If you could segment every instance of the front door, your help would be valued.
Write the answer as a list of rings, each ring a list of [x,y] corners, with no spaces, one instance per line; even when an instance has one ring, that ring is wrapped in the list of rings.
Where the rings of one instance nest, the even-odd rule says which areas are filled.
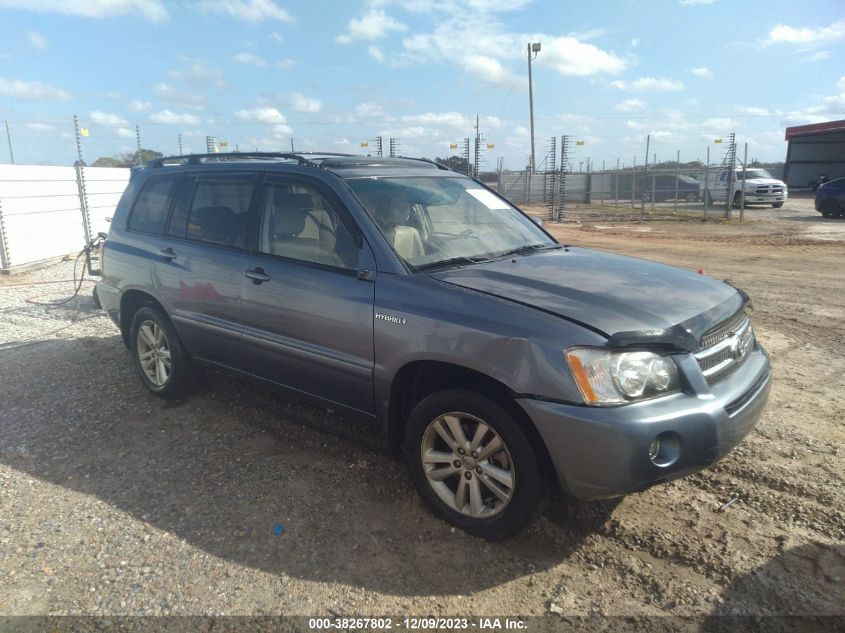
[[[316,181],[278,176],[267,176],[260,197],[256,249],[247,255],[242,284],[243,339],[250,372],[298,391],[368,413],[373,413],[373,324],[374,284],[371,276],[358,274],[363,268],[374,270],[373,255],[345,208],[331,190]]]

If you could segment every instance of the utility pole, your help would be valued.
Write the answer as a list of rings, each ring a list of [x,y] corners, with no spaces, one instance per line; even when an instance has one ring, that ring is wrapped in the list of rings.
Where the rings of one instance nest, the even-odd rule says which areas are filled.
[[[137,156],[137,163],[141,165],[141,142],[139,126],[136,124],[136,134]]]
[[[378,158],[383,156],[383,137],[379,136],[374,140],[376,140],[377,154]]]
[[[479,116],[477,115],[476,119],[476,123],[475,127],[476,131],[474,147],[474,159],[473,176],[477,179],[480,165],[480,146],[481,142],[479,122]]]
[[[5,124],[6,132],[11,164],[15,164],[12,145],[8,120],[5,120]]]
[[[179,155],[183,155],[182,136],[180,132],[178,135],[178,143]]]
[[[294,141],[293,137],[290,137],[290,140],[291,152],[295,152],[294,145]]]
[[[535,144],[534,107],[533,94],[532,59],[532,52],[535,58],[536,54],[540,51],[541,45],[539,42],[527,44],[528,62],[529,96],[530,112],[531,155],[530,164],[530,172],[533,173],[536,167]]]

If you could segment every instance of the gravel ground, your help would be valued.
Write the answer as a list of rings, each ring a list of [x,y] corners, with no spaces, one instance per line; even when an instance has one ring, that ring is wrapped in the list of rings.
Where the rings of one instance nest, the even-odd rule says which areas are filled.
[[[195,395],[175,404],[160,401],[142,389],[114,326],[93,307],[88,284],[79,298],[59,308],[26,303],[70,296],[72,284],[19,285],[73,277],[70,261],[0,282],[0,614],[291,614],[308,615],[443,614],[598,615],[824,614],[845,616],[845,472],[842,449],[845,438],[845,296],[841,270],[845,248],[840,223],[827,222],[798,200],[757,223],[719,225],[696,223],[570,224],[551,227],[561,240],[656,259],[732,280],[753,296],[755,329],[773,356],[775,376],[770,404],[756,430],[726,459],[703,473],[612,502],[581,505],[558,501],[534,527],[510,541],[493,544],[468,536],[435,519],[423,508],[399,463],[381,452],[375,430],[328,410],[315,408],[212,372]]]

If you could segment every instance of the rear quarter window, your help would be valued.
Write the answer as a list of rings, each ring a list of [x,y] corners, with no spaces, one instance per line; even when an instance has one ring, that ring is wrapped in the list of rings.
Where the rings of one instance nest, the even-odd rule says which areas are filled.
[[[173,197],[175,186],[179,178],[178,174],[149,178],[141,190],[131,210],[127,226],[131,230],[154,234],[161,234],[164,230]]]

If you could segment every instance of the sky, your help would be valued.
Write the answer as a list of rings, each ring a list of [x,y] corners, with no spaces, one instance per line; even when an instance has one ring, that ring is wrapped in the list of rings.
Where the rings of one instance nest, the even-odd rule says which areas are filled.
[[[784,127],[845,118],[845,0],[765,1],[707,0],[313,0],[0,0],[0,121],[7,119],[16,163],[70,164],[76,159],[73,114],[90,133],[81,146],[86,161],[136,150],[136,125],[144,147],[170,154],[183,152],[205,152],[207,134],[227,143],[227,149],[275,151],[297,150],[360,153],[374,152],[375,137],[396,138],[398,155],[440,157],[460,152],[449,147],[475,135],[476,115],[483,141],[482,170],[503,161],[505,169],[524,169],[530,154],[527,43],[542,44],[533,64],[536,164],[543,165],[551,137],[571,136],[573,163],[591,160],[594,168],[643,162],[647,134],[658,160],[704,160],[708,146],[715,163],[726,146],[713,143],[734,131],[740,144],[748,143],[749,158],[776,162],[785,159]],[[10,160],[4,129],[0,126],[0,163]]]

